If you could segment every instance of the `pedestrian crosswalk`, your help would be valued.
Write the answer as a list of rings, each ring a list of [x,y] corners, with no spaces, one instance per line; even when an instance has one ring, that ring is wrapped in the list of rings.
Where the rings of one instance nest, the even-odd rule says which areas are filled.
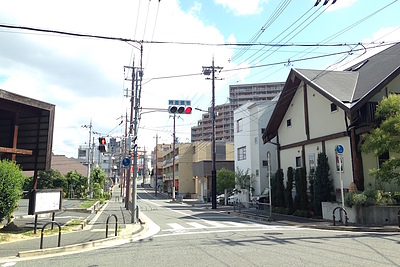
[[[234,222],[232,221],[221,221],[205,220],[201,220],[198,222],[190,221],[186,222],[172,223],[167,223],[166,229],[162,229],[162,231],[170,231],[170,232],[186,230],[205,229],[229,228],[266,228],[271,226],[263,224],[247,221]]]

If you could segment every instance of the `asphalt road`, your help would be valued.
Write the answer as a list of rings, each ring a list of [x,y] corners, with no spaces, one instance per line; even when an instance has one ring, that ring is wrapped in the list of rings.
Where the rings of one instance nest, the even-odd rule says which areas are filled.
[[[144,190],[138,189],[140,211],[148,218],[149,231],[139,239],[123,244],[71,254],[65,254],[36,259],[27,259],[10,263],[6,266],[57,266],[221,266],[400,266],[400,257],[399,251],[400,237],[398,233],[370,233],[333,231],[299,228],[285,225],[274,222],[263,222],[232,216],[224,212],[203,209],[184,204],[171,203],[167,200],[156,200],[147,195]]]

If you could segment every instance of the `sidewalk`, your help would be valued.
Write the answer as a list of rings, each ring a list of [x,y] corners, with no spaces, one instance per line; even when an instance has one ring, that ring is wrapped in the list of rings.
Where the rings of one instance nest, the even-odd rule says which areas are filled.
[[[59,223],[61,227],[71,220],[81,218],[84,222],[76,231],[63,233],[61,230],[60,247],[58,247],[59,234],[48,236],[44,235],[42,245],[43,249],[40,249],[41,243],[41,231],[44,225],[51,221],[51,217],[38,218],[37,233],[39,237],[28,238],[16,241],[6,242],[0,243],[0,262],[15,257],[25,257],[77,250],[103,245],[109,242],[115,242],[121,239],[128,239],[137,235],[145,229],[147,225],[138,223],[136,224],[131,223],[131,215],[130,211],[125,209],[124,204],[117,196],[113,196],[112,200],[105,203],[97,213],[88,213],[80,212],[75,209],[79,204],[78,200],[66,210],[55,213],[55,221]],[[34,216],[26,216],[17,215],[14,221],[15,226],[19,228],[34,228]],[[116,237],[115,232],[116,220],[114,214],[118,222],[117,226],[118,232]],[[108,220],[108,236],[106,239],[107,218]],[[51,224],[45,227],[47,229],[51,228]],[[54,225],[57,231],[58,226]]]

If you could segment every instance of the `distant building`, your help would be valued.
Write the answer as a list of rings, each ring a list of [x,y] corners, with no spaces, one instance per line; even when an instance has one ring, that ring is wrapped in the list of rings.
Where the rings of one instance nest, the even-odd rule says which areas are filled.
[[[271,171],[270,176],[274,175],[277,170],[277,147],[272,143],[263,144],[262,134],[265,130],[265,126],[268,122],[276,104],[277,99],[272,101],[256,102],[249,102],[241,106],[234,111],[235,129],[235,167],[245,172],[249,169],[249,174],[252,174],[252,186],[254,189],[254,195],[260,195],[265,188],[269,187],[268,178],[268,166],[271,165]],[[268,161],[268,152],[270,156]]]
[[[255,102],[271,100],[281,92],[285,84],[284,82],[278,82],[276,83],[268,83],[248,84],[230,85],[229,90],[230,91],[229,98],[230,102],[226,104],[216,106],[215,111],[216,115],[215,124],[216,131],[215,136],[215,140],[220,141],[234,141],[234,110],[248,102]],[[209,108],[209,112],[202,115],[202,119],[198,121],[198,125],[191,128],[191,142],[200,141],[211,141],[212,133],[212,123],[211,108]]]

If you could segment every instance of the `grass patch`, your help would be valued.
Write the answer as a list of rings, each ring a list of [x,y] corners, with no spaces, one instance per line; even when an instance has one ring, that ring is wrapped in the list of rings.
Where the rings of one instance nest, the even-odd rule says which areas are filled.
[[[21,228],[14,225],[8,225],[10,226],[0,229],[0,243],[5,242],[14,241],[32,238],[36,238],[41,236],[41,228],[37,228],[36,234],[34,234],[34,229],[30,228]],[[61,227],[62,233],[66,233],[77,230],[81,229],[82,220],[71,220],[69,223]],[[43,232],[44,236],[51,235],[59,234],[59,229],[57,225],[54,225],[53,230],[51,230],[51,226],[49,223],[46,227]]]
[[[91,200],[87,200],[82,203],[77,207],[81,209],[85,209],[89,208],[95,204],[98,200],[96,199],[89,199]]]

